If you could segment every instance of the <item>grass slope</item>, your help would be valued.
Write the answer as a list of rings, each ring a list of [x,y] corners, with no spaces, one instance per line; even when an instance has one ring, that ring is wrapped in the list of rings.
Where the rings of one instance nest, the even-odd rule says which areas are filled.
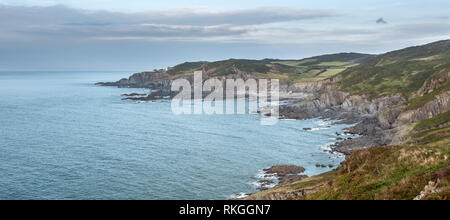
[[[421,88],[427,80],[438,74],[448,73],[450,70],[450,40],[432,43],[422,46],[414,47],[392,52],[378,56],[361,65],[343,71],[340,75],[342,78],[340,82],[341,89],[356,94],[364,94],[373,97],[377,97],[385,95],[402,94],[407,97]],[[434,94],[422,99],[431,98]],[[448,92],[448,83],[446,88]],[[419,106],[421,101],[418,100]]]
[[[417,131],[421,131],[433,129],[437,128],[441,125],[446,125],[450,123],[450,111],[449,111],[430,119],[424,120],[418,123],[414,126],[414,130]]]
[[[438,172],[450,166],[450,162],[448,158],[450,155],[450,131],[447,129],[445,137],[438,137],[428,142],[417,144],[413,146],[395,146],[381,147],[355,152],[338,170],[335,177],[331,180],[331,184],[318,192],[311,195],[306,199],[338,199],[357,200],[366,199],[389,200],[410,200],[418,196],[425,187],[431,181],[436,181]],[[450,186],[448,183],[449,176],[447,176],[439,181],[443,184],[439,187],[444,190],[448,190]],[[446,194],[444,196],[450,196]]]
[[[357,151],[346,160],[337,170],[305,179],[301,181],[257,194],[262,197],[264,194],[290,192],[310,189],[315,187],[321,189],[305,197],[300,197],[296,199],[321,200],[411,200],[420,195],[424,188],[432,182],[435,189],[434,193],[427,192],[422,199],[450,199],[450,140],[449,111],[432,119],[423,121],[415,126],[413,132],[421,131],[413,135],[408,142],[414,144],[380,147]]]

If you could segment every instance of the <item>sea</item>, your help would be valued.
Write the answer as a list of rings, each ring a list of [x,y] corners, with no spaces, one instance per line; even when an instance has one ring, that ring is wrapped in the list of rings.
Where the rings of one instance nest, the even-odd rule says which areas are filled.
[[[165,100],[143,102],[122,100],[122,93],[149,93],[147,89],[137,89],[95,86],[96,82],[116,81],[130,75],[131,71],[4,71],[0,75],[0,199],[23,199],[102,200],[106,199],[121,200],[202,200],[233,199],[248,193],[257,192],[258,183],[263,177],[263,169],[276,165],[287,164],[297,165],[306,168],[305,174],[310,176],[329,171],[334,168],[318,168],[317,164],[338,166],[344,159],[344,155],[329,152],[329,147],[347,125],[333,125],[333,121],[320,119],[300,120],[281,120],[276,125],[268,126],[261,125],[259,115],[252,114],[236,115],[176,115],[171,112],[171,101]]]

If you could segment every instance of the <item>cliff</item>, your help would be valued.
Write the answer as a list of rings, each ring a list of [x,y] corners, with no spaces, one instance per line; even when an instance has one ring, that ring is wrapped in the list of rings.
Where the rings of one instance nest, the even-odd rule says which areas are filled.
[[[221,79],[238,78],[276,78],[281,80],[281,99],[291,99],[292,104],[281,106],[280,111],[281,116],[287,118],[301,119],[319,117],[339,120],[343,123],[360,123],[346,131],[349,133],[358,134],[359,138],[343,141],[333,146],[334,150],[350,155],[356,150],[379,146],[383,146],[402,143],[408,136],[408,131],[414,123],[431,118],[443,113],[449,109],[450,76],[450,41],[440,41],[431,44],[403,49],[376,56],[363,54],[347,53],[327,55],[298,60],[276,60],[272,59],[258,60],[243,60],[235,59],[213,62],[187,62],[165,70],[158,70],[133,74],[129,78],[110,83],[98,83],[99,85],[110,86],[147,88],[160,91],[151,94],[147,97],[126,98],[132,100],[153,100],[163,96],[170,97],[174,95],[169,91],[172,80],[182,78],[192,81],[194,71],[203,70],[205,80],[212,77]]]
[[[436,198],[446,199],[449,194],[448,181],[449,134],[450,86],[450,40],[390,52],[376,56],[352,53],[328,55],[298,60],[237,60],[233,59],[215,62],[206,62],[184,63],[169,69],[134,74],[130,78],[111,83],[98,83],[105,86],[134,87],[158,89],[161,94],[168,91],[172,80],[182,78],[192,81],[193,71],[203,70],[205,79],[214,77],[219,79],[236,78],[273,78],[280,79],[282,97],[290,98],[291,103],[280,107],[281,117],[299,119],[314,118],[318,117],[339,120],[339,123],[358,124],[350,128],[346,132],[360,135],[358,138],[344,140],[332,146],[333,150],[349,155],[347,161],[334,172],[308,178],[287,186],[282,186],[272,190],[251,196],[249,199],[391,199]],[[403,158],[399,162],[394,158]],[[403,188],[409,189],[408,193]]]
[[[449,98],[450,94],[449,78],[450,74],[450,41],[441,41],[423,46],[409,48],[377,56],[358,66],[348,69],[329,79],[311,83],[302,83],[291,86],[292,91],[307,94],[308,99],[289,105],[283,106],[280,111],[285,117],[298,119],[320,117],[344,120],[349,123],[362,122],[356,126],[348,129],[349,133],[360,134],[360,138],[344,141],[334,146],[335,150],[349,155],[356,150],[372,147],[399,144],[408,138],[408,131],[414,123],[434,117],[450,110]]]
[[[310,99],[284,107],[285,116],[298,118],[317,117],[341,118],[352,121],[361,120],[360,124],[348,129],[348,132],[363,135],[359,138],[344,141],[334,146],[335,150],[349,155],[344,163],[335,171],[308,178],[295,183],[282,186],[250,196],[246,199],[270,200],[277,199],[399,199],[448,199],[450,195],[450,109],[449,101],[450,97],[449,81],[450,71],[450,41],[441,41],[432,44],[396,51],[378,56],[359,66],[351,68],[328,80],[311,84],[297,86],[299,92],[309,93]]]

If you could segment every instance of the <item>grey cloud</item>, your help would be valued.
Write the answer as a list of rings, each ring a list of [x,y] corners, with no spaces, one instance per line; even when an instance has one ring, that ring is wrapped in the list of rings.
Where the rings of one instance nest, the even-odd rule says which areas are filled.
[[[151,11],[140,13],[123,13],[104,11],[90,11],[73,9],[62,6],[44,7],[13,7],[0,5],[0,43],[14,42],[18,40],[38,42],[43,39],[52,42],[58,41],[65,42],[99,40],[157,40],[161,41],[234,42],[274,44],[319,44],[324,42],[340,44],[363,44],[381,42],[421,39],[437,36],[450,36],[450,23],[446,22],[415,24],[370,25],[362,26],[354,25],[350,19],[343,22],[328,20],[313,23],[297,22],[306,19],[326,18],[337,14],[327,11],[278,8],[262,8],[243,10],[213,11],[198,11],[187,9],[182,9],[167,11]],[[275,22],[291,22],[289,25],[269,25]]]
[[[24,30],[20,30],[20,33],[32,36],[36,39],[43,38],[50,36],[54,38],[89,39],[103,39],[107,40],[134,39],[166,39],[166,40],[174,38],[180,39],[184,38],[188,39],[189,38],[228,36],[240,35],[246,33],[248,29],[230,26],[229,25],[207,26],[184,26],[168,25],[146,24],[140,25],[102,25],[98,26],[94,25],[84,26],[86,25],[80,26],[55,25],[43,27],[30,27]]]
[[[369,42],[377,42],[381,43],[392,42],[398,42],[399,44],[407,42],[428,42],[424,39],[433,39],[427,41],[431,42],[435,38],[437,40],[450,39],[450,23],[412,23],[410,24],[404,24],[384,26],[380,28],[372,29],[368,30],[365,35],[360,35],[360,43]]]
[[[179,38],[204,37],[240,35],[244,34],[251,30],[250,26],[273,23],[330,17],[336,15],[332,12],[317,10],[306,10],[282,8],[262,8],[243,10],[213,11],[198,11],[187,9],[182,9],[167,11],[150,11],[139,13],[123,13],[104,11],[91,11],[72,9],[64,6],[38,7],[4,6],[0,5],[0,32],[4,36],[19,35],[18,37],[33,39],[38,38],[84,38],[154,38],[175,37]]]
[[[294,21],[322,18],[337,16],[337,14],[333,12],[321,10],[306,10],[285,8],[273,7],[268,8],[260,8],[243,10],[221,11],[195,11],[183,9],[172,11],[149,12],[137,14],[141,17],[150,19],[158,23],[179,24],[204,25],[226,24],[239,25],[252,25],[265,24],[277,22]]]
[[[401,32],[408,35],[419,34],[429,35],[444,34],[449,34],[450,30],[450,23],[417,23],[415,24],[411,24],[397,25],[395,30],[399,32]]]
[[[380,18],[375,22],[378,24],[387,24],[388,22],[383,19],[385,18]]]
[[[436,38],[437,40],[450,39],[450,23],[418,23],[414,24],[388,25],[384,26],[350,27],[323,28],[319,27],[301,28],[276,28],[269,29],[259,28],[256,30],[258,34],[253,34],[251,38],[241,39],[249,42],[268,42],[280,44],[310,44],[325,43],[362,45],[369,44],[382,44],[395,42],[399,44],[406,42],[426,42],[425,39]]]
[[[436,16],[436,19],[443,20],[449,20],[450,18],[450,16],[446,15],[442,15],[444,16]]]

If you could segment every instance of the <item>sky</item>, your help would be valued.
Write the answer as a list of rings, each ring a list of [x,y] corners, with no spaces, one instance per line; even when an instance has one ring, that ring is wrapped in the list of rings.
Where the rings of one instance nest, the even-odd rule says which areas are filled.
[[[279,0],[275,1],[261,0],[151,0],[0,0],[0,70],[99,70],[142,71],[171,66],[187,61],[211,61],[233,58],[262,59],[266,58],[297,59],[318,55],[342,52],[355,52],[377,54],[440,40],[450,39],[450,1],[446,0],[421,1],[417,0],[361,0],[357,1],[341,0],[323,0],[309,1]]]

